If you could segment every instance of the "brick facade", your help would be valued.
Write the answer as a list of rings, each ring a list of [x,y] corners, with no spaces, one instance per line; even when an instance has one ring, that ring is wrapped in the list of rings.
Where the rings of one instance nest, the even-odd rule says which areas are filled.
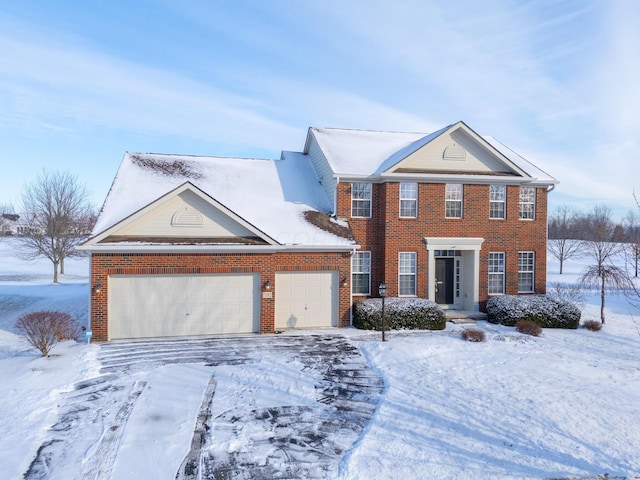
[[[338,216],[348,219],[356,239],[362,250],[371,251],[371,275],[372,295],[377,296],[377,285],[383,281],[387,284],[387,296],[398,296],[398,252],[417,252],[416,295],[428,299],[428,253],[424,241],[425,237],[484,238],[480,254],[479,291],[481,309],[488,298],[488,252],[505,252],[505,294],[518,294],[518,252],[535,252],[534,293],[546,293],[547,188],[536,188],[535,220],[519,220],[519,185],[507,186],[506,219],[489,219],[489,185],[465,184],[463,188],[463,218],[445,218],[445,183],[418,183],[418,218],[400,218],[400,182],[373,183],[371,218],[351,218],[351,184],[344,182],[338,185],[337,208]]]
[[[275,278],[276,272],[339,271],[338,286],[338,326],[343,327],[350,325],[350,293],[348,285],[342,287],[342,278],[349,278],[350,266],[350,257],[349,253],[327,252],[297,252],[279,253],[241,253],[231,254],[177,253],[173,254],[159,253],[93,253],[91,264],[92,286],[101,285],[100,292],[92,288],[91,299],[91,326],[93,334],[92,341],[101,342],[108,340],[108,319],[109,275],[191,274],[259,273],[261,277],[260,285],[264,286],[268,279],[273,288],[271,298],[260,298],[260,333],[273,333],[275,329],[275,299],[278,293]]]

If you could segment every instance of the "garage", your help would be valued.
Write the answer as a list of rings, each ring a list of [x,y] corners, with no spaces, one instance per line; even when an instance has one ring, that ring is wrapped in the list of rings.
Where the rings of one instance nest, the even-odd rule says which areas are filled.
[[[337,326],[338,310],[338,271],[315,271],[313,272],[277,272],[275,278],[275,329],[300,328],[320,328]]]
[[[259,274],[212,274],[210,275],[113,275],[109,277],[109,339],[241,333],[259,332],[260,309],[259,298]]]

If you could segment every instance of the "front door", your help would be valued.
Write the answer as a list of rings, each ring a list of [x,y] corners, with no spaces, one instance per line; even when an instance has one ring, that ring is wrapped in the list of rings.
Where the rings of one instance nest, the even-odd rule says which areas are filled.
[[[453,304],[454,300],[454,258],[436,258],[436,271],[435,269],[436,278],[435,299],[437,304]]]

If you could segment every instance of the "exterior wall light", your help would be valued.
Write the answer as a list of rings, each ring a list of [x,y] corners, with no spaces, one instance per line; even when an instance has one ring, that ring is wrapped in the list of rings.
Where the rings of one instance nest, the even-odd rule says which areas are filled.
[[[99,283],[94,286],[94,292],[96,293],[100,293],[102,289],[102,285]]]
[[[269,279],[267,279],[264,285],[265,290],[270,291],[272,287]]]
[[[346,277],[343,277],[343,278],[341,282],[341,286],[346,287],[348,285],[348,281]]]

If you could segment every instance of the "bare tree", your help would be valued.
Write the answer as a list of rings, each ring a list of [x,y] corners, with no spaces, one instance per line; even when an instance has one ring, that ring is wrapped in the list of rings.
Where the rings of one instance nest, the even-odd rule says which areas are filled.
[[[580,280],[582,285],[589,287],[596,287],[600,290],[601,304],[601,322],[605,324],[605,299],[607,291],[621,291],[626,292],[634,286],[625,269],[615,265],[614,261],[623,251],[624,245],[614,241],[616,227],[611,217],[611,211],[608,207],[596,206],[585,217],[588,227],[588,238],[582,242],[583,253],[593,262],[585,270]]]
[[[634,272],[634,276],[638,278],[640,262],[640,216],[635,211],[630,210],[624,220],[625,222],[625,252],[627,256],[627,260],[632,266]]]
[[[88,195],[84,186],[80,185],[76,177],[67,172],[58,172],[50,173],[44,170],[34,181],[26,186],[22,198],[22,210],[29,229],[19,237],[19,251],[23,258],[32,259],[43,256],[49,259],[53,265],[53,282],[58,284],[58,271],[66,258],[81,254],[74,248],[89,232],[92,226],[90,223],[94,217],[93,209],[88,200]]]
[[[578,215],[574,210],[567,206],[561,206],[549,217],[548,236],[548,250],[559,262],[559,273],[563,274],[563,265],[565,261],[571,258],[578,257],[581,253],[581,243],[577,241],[579,237],[576,226]]]

